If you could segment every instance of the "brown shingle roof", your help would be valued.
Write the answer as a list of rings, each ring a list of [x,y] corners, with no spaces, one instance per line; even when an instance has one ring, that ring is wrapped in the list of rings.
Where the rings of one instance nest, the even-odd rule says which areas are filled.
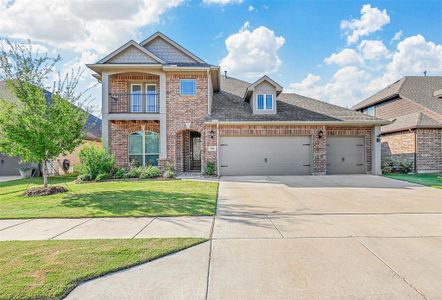
[[[426,114],[421,112],[415,112],[406,115],[400,116],[392,120],[391,124],[383,126],[381,128],[382,133],[394,132],[404,130],[416,128],[442,128],[442,123],[435,120]]]

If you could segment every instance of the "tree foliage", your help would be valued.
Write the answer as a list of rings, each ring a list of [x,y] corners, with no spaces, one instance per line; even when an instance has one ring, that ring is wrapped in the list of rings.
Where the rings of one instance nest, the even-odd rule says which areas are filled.
[[[0,95],[0,153],[4,153],[10,156],[20,156],[23,162],[37,162],[42,164],[46,187],[47,183],[47,163],[60,155],[72,152],[84,139],[84,130],[88,115],[87,112],[92,109],[87,104],[89,98],[84,97],[85,92],[76,93],[81,71],[71,72],[62,77],[58,73],[58,80],[54,81],[50,90],[45,86],[52,78],[56,78],[55,66],[61,60],[60,56],[53,58],[33,52],[31,41],[26,44],[13,44],[7,40],[7,47],[0,48],[0,78],[6,81],[7,92]]]

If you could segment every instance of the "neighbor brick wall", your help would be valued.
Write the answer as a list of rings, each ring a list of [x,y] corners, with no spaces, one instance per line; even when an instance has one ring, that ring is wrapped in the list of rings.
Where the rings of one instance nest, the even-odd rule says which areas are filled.
[[[412,163],[414,170],[415,147],[415,133],[407,130],[393,133],[383,134],[381,138],[381,147],[382,159],[388,158],[392,160],[394,168],[397,168],[400,161],[408,161]]]
[[[442,171],[442,129],[416,129],[417,152],[416,157],[417,172],[438,172]]]
[[[138,120],[128,121],[112,120],[114,121],[109,121],[109,139],[110,151],[115,155],[116,159],[116,164],[119,166],[126,167],[129,165],[128,156],[128,138],[130,134],[141,130],[146,131],[151,131],[159,133],[159,121]]]
[[[313,163],[312,174],[326,174],[326,143],[327,135],[336,136],[362,136],[365,138],[367,166],[367,171],[370,172],[372,163],[372,132],[373,128],[369,127],[337,127],[315,126],[278,125],[219,125],[219,136],[226,136],[238,135],[249,136],[288,136],[307,135],[312,137]],[[212,129],[214,132],[214,139],[208,138],[205,147],[205,154],[208,161],[216,162],[217,152],[208,152],[209,146],[216,146],[216,134],[217,128],[213,125],[205,127],[207,137]],[[324,133],[323,138],[319,139],[317,134],[321,129]]]
[[[54,174],[61,175],[66,173],[63,170],[62,164],[65,159],[68,159],[70,163],[70,167],[67,173],[72,173],[74,170],[74,166],[80,165],[80,160],[78,155],[81,150],[82,149],[87,146],[91,146],[93,145],[97,147],[101,148],[101,142],[97,141],[86,140],[84,143],[76,147],[74,151],[66,155],[61,155],[56,158],[52,163],[52,166]]]
[[[181,133],[185,130],[192,130],[201,133],[201,143],[202,147],[201,156],[202,169],[205,165],[205,155],[204,146],[206,143],[206,133],[204,129],[204,120],[208,113],[208,80],[206,72],[184,73],[166,73],[166,100],[167,112],[166,119],[167,121],[168,161],[174,164],[178,172],[184,171],[184,161],[183,157],[185,148],[183,142],[184,135]],[[196,96],[180,96],[180,79],[196,79]],[[189,123],[189,129],[186,124],[186,123]]]

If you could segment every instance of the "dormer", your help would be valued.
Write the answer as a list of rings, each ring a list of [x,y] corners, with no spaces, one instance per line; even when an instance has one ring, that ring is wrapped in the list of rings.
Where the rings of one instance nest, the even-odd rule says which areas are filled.
[[[276,114],[277,108],[276,98],[282,91],[282,86],[277,83],[269,77],[265,75],[247,87],[246,92],[245,90],[244,100],[250,103],[252,110],[254,114]]]

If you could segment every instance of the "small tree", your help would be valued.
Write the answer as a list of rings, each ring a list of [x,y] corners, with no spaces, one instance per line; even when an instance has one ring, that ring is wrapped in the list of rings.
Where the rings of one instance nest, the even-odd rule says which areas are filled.
[[[0,96],[0,152],[10,156],[20,156],[23,162],[39,162],[42,166],[42,173],[44,180],[44,187],[48,186],[48,162],[63,154],[72,152],[84,140],[84,127],[87,120],[87,112],[91,109],[85,105],[86,101],[83,96],[86,91],[78,94],[75,93],[81,73],[79,69],[77,72],[72,71],[61,78],[58,73],[58,81],[53,83],[51,94],[46,90],[45,85],[54,74],[56,64],[61,60],[60,55],[52,59],[47,55],[34,54],[30,40],[26,45],[12,44],[7,40],[8,49],[0,48],[0,78],[5,79],[8,93]]]

